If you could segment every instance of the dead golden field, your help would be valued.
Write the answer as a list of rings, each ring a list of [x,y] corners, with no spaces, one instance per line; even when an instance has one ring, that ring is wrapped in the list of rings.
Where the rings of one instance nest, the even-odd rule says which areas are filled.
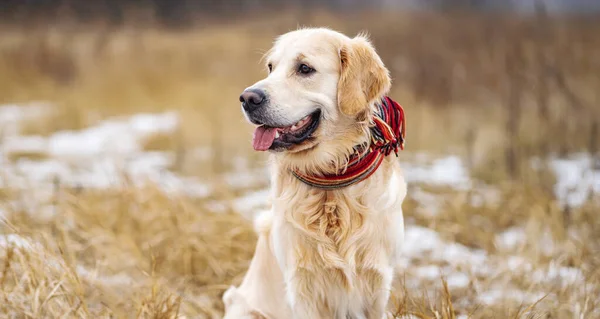
[[[600,43],[598,19],[513,18],[467,14],[383,13],[377,12],[337,15],[326,12],[285,12],[266,19],[250,18],[202,27],[173,30],[153,25],[78,25],[56,23],[45,27],[5,25],[0,30],[0,104],[18,106],[15,111],[0,107],[0,152],[3,168],[0,174],[0,318],[220,318],[223,308],[220,298],[229,285],[239,283],[252,255],[256,238],[248,218],[266,206],[266,156],[250,150],[251,127],[243,119],[237,98],[241,90],[266,74],[260,60],[275,36],[301,25],[328,26],[350,34],[367,29],[394,79],[393,97],[404,105],[408,119],[407,151],[399,157],[407,174],[423,174],[409,180],[409,194],[404,206],[409,246],[406,261],[399,270],[391,305],[397,318],[600,318],[600,195],[600,128]],[[95,141],[92,133],[108,134],[106,140],[120,152],[90,151],[78,143],[68,156],[58,150],[58,142],[70,138],[65,132]],[[100,171],[109,170],[114,179],[102,184],[94,173],[82,180],[73,177],[101,157],[121,168],[114,172],[100,163]],[[166,129],[147,128],[140,114],[161,113],[177,117]],[[590,165],[579,175],[559,174],[572,166],[571,155]],[[556,193],[563,179],[579,179],[565,196]],[[161,170],[155,180],[140,179],[138,175],[154,171],[154,164]],[[574,204],[568,198],[589,184]],[[442,183],[434,182],[448,174],[461,176]],[[131,131],[136,134],[130,150],[113,144],[129,145]],[[38,100],[49,107],[22,108]],[[173,184],[164,185],[164,173]]]

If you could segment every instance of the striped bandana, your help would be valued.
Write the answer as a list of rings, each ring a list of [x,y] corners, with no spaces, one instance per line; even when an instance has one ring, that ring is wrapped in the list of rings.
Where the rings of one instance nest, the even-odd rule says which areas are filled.
[[[346,169],[338,174],[318,175],[308,175],[293,169],[292,173],[297,179],[310,186],[322,189],[332,190],[349,186],[360,182],[368,178],[375,172],[382,162],[384,157],[394,152],[398,157],[398,151],[404,149],[405,135],[405,117],[403,108],[397,103],[390,98],[385,96],[380,103],[375,104],[377,108],[374,114],[373,119],[374,124],[370,129],[372,138],[368,149],[364,151],[365,145],[359,145],[354,148],[355,152],[351,155]]]

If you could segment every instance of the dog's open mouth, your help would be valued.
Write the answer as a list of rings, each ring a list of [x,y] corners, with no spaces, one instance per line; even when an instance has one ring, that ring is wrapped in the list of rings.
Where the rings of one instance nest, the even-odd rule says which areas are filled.
[[[312,135],[317,128],[319,123],[321,111],[319,109],[314,112],[306,116],[296,123],[290,126],[282,127],[275,127],[264,125],[258,126],[254,132],[253,141],[253,146],[255,150],[259,151],[287,149],[293,145],[299,144],[312,137]]]

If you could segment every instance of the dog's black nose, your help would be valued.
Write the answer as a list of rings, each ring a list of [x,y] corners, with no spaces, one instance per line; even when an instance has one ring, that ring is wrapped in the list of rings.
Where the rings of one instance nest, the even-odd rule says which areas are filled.
[[[251,112],[259,108],[264,105],[266,101],[266,97],[265,93],[261,90],[255,89],[248,89],[241,94],[239,99],[245,111]]]

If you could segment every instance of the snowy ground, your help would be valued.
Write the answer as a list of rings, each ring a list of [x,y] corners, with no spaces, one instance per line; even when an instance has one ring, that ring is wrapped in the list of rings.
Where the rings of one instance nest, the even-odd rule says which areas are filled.
[[[0,187],[20,190],[32,199],[26,202],[30,213],[50,211],[48,202],[57,184],[72,187],[101,189],[118,188],[124,185],[152,183],[160,186],[166,193],[207,199],[213,191],[213,185],[196,177],[183,176],[170,170],[175,159],[173,154],[167,152],[145,151],[142,146],[145,139],[155,134],[174,132],[180,123],[177,113],[142,114],[105,120],[83,130],[55,132],[49,136],[30,136],[21,134],[19,123],[52,112],[51,106],[38,104],[25,106],[0,106]],[[533,303],[544,296],[544,292],[515,286],[508,282],[498,281],[484,287],[478,287],[477,278],[495,278],[506,271],[528,277],[531,284],[550,283],[565,286],[584,285],[581,269],[550,263],[544,268],[534,269],[531,262],[519,255],[519,250],[528,239],[525,228],[516,226],[496,235],[495,244],[501,255],[492,254],[482,249],[476,249],[443,239],[442,235],[431,229],[408,223],[406,227],[405,255],[401,266],[406,278],[407,287],[423,288],[434,284],[442,276],[446,278],[450,289],[462,289],[473,286],[477,293],[477,302],[488,306],[509,298],[522,303]],[[426,190],[431,186],[451,188],[457,190],[475,189],[471,198],[474,206],[498,202],[500,198],[497,190],[490,186],[475,184],[460,158],[456,156],[432,157],[425,154],[410,154],[401,157],[406,178],[410,186],[409,196],[418,203],[417,211],[424,216],[437,216],[444,205],[444,195]],[[587,156],[579,154],[569,158],[553,159],[549,163],[557,178],[554,189],[557,197],[564,205],[580,206],[592,193],[600,194],[600,167]],[[247,216],[266,207],[267,189],[255,187],[266,183],[266,169],[259,169],[231,172],[222,176],[226,184],[241,190],[242,195],[227,202],[214,200],[206,207],[219,212],[229,205]],[[16,235],[0,236],[0,247],[10,243],[22,247],[31,247],[31,243]],[[550,256],[555,246],[551,238],[541,237],[540,240]]]
[[[563,205],[568,205],[572,207],[580,206],[589,198],[594,194],[600,193],[600,163],[594,161],[591,157],[586,154],[576,154],[568,158],[556,158],[551,161],[550,166],[556,176],[557,180],[554,189],[556,195]]]

